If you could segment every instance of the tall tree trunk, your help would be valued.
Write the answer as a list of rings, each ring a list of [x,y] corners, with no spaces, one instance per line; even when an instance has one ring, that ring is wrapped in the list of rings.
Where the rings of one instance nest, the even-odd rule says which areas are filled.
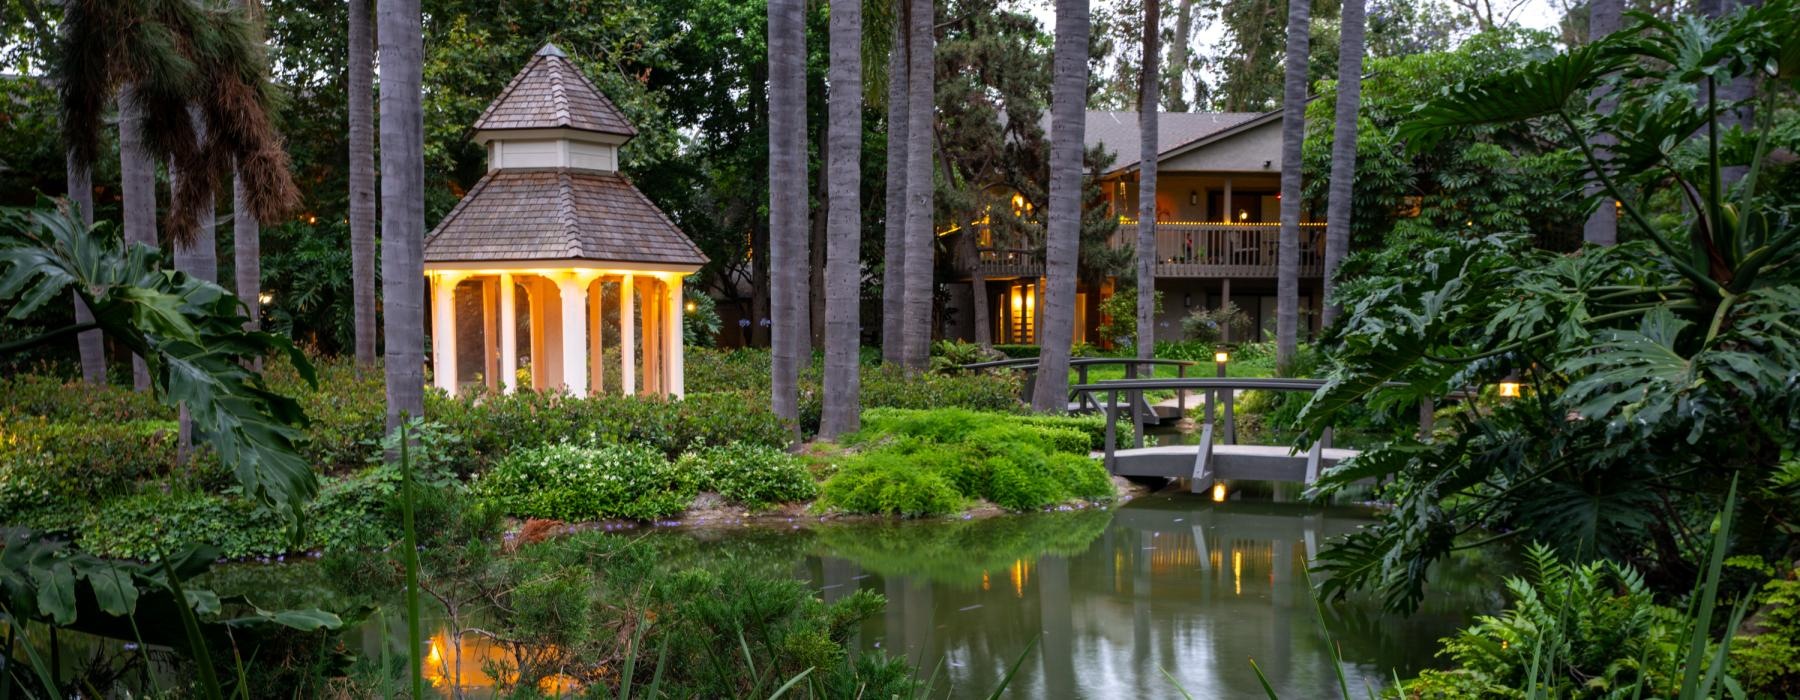
[[[771,348],[772,411],[798,428],[797,381],[802,333],[800,299],[795,290],[805,278],[807,262],[803,250],[807,234],[806,191],[804,65],[804,3],[800,0],[770,0],[767,7],[769,80],[769,120],[770,262],[772,319]]]
[[[373,110],[373,36],[370,0],[349,0],[349,16],[348,107],[349,111],[348,148],[349,212],[351,235],[353,304],[354,316],[354,354],[359,366],[373,366],[376,360],[377,321],[376,228],[374,115]]]
[[[260,224],[250,207],[242,177],[234,177],[233,229],[234,277],[235,293],[247,307],[249,318],[246,324],[246,330],[260,329]]]
[[[1354,215],[1353,201],[1363,60],[1365,47],[1365,0],[1343,0],[1340,22],[1341,32],[1328,200],[1324,266],[1322,327],[1334,323],[1342,309],[1333,301],[1337,271],[1348,250],[1351,220]]]
[[[1297,354],[1299,245],[1302,187],[1301,177],[1310,21],[1310,2],[1306,0],[1289,0],[1284,86],[1280,220],[1278,251],[1277,320],[1277,369],[1284,374],[1290,370]]]
[[[1617,210],[1608,197],[1603,197],[1584,225],[1584,242],[1591,244],[1609,246],[1616,244],[1618,233]],[[1589,5],[1589,41],[1598,41],[1619,29],[1623,0],[1592,0]],[[1603,162],[1608,158],[1609,147],[1615,142],[1612,134],[1598,133],[1593,140],[1597,157]],[[1591,184],[1588,189],[1589,196],[1601,195],[1603,189],[1597,184]],[[1601,113],[1609,113],[1612,109],[1611,100],[1603,100],[1599,106]]]
[[[1191,39],[1193,12],[1193,0],[1181,0],[1178,7],[1174,37],[1169,47],[1168,60],[1168,72],[1165,78],[1167,86],[1163,100],[1168,112],[1185,112],[1191,109],[1186,97],[1187,66],[1189,59],[1189,46]]]
[[[1158,72],[1160,21],[1160,0],[1144,0],[1144,24],[1139,103],[1140,140],[1139,203],[1137,234],[1137,358],[1148,359],[1154,357],[1155,327],[1155,306],[1154,302],[1156,243],[1156,194],[1159,148],[1158,135],[1159,77]]]
[[[935,239],[933,234],[934,188],[932,167],[935,111],[935,0],[911,0],[910,7],[908,106],[907,215],[904,271],[906,278],[904,302],[903,363],[911,371],[923,371],[929,363],[930,345],[933,333],[932,314]]]
[[[408,417],[423,417],[424,363],[423,175],[422,68],[422,20],[419,0],[378,0],[378,33],[382,76],[380,87],[381,233],[382,295],[388,430],[393,429]]]
[[[886,210],[884,222],[882,345],[884,363],[899,365],[904,360],[905,237],[908,203],[907,193],[908,127],[910,117],[907,102],[909,92],[908,27],[906,2],[896,2],[894,6],[894,38],[890,49],[886,124],[887,134]]]
[[[90,170],[78,164],[71,154],[66,160],[67,168],[66,173],[67,195],[70,203],[81,218],[85,228],[93,225],[93,190]],[[103,334],[97,330],[81,332],[77,337],[80,362],[83,380],[91,384],[106,384],[105,348]],[[92,323],[94,319],[88,306],[79,295],[72,292],[75,320],[79,324]]]
[[[802,296],[802,305],[806,312],[806,344],[801,353],[803,369],[810,362],[813,351],[824,349],[827,320],[826,298],[829,221],[834,203],[830,189],[829,175],[831,166],[830,139],[834,131],[828,118],[819,128],[819,166],[814,187],[818,204],[811,214],[808,241],[807,294]]]
[[[216,205],[202,207],[195,217],[196,226],[192,239],[185,243],[179,239],[172,240],[174,269],[187,275],[210,282],[218,282],[218,264],[216,234]],[[192,447],[195,441],[194,426],[191,414],[185,402],[178,407],[178,462],[186,463],[192,455]],[[171,157],[168,176],[171,199],[181,186],[179,181],[191,175],[178,169]],[[196,110],[190,109],[198,139],[205,139],[204,125]]]
[[[1090,18],[1087,0],[1056,0],[1055,38],[1053,60],[1052,129],[1046,240],[1046,293],[1040,303],[1043,321],[1039,328],[1040,356],[1032,403],[1037,411],[1062,412],[1067,408],[1068,372],[1075,314],[1076,282],[1082,207],[1083,163]]]
[[[859,429],[859,391],[861,196],[862,117],[861,0],[831,0],[829,20],[830,54],[827,133],[828,233],[825,284],[826,312],[825,364],[821,437],[830,438]]]
[[[153,156],[147,152],[143,133],[142,112],[130,85],[125,85],[118,95],[122,213],[125,245],[143,244],[154,248],[158,246],[156,211],[156,166]],[[133,355],[133,387],[140,392],[150,390],[152,383],[143,357]]]

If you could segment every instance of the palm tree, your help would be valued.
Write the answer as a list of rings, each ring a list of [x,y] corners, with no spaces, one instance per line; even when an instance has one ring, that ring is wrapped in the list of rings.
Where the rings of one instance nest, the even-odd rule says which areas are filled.
[[[1046,228],[1046,263],[1047,293],[1042,302],[1043,323],[1040,327],[1040,356],[1032,403],[1037,411],[1064,411],[1067,406],[1068,374],[1075,310],[1077,259],[1082,212],[1083,162],[1090,23],[1087,0],[1057,0],[1053,70],[1052,121],[1048,222]]]
[[[249,194],[245,186],[246,176],[234,163],[233,194],[233,220],[234,292],[248,309],[246,330],[256,330],[260,325],[260,224],[250,207]],[[236,0],[231,5],[242,8],[260,36],[260,3],[243,0]]]
[[[770,0],[767,7],[769,79],[769,142],[771,321],[771,410],[797,427],[798,416],[797,391],[800,337],[806,330],[801,324],[800,301],[795,292],[806,272],[807,262],[802,251],[807,233],[806,192],[804,62],[804,5],[802,0]]]
[[[904,360],[905,237],[907,214],[907,130],[910,114],[907,105],[908,90],[908,15],[906,3],[894,3],[894,37],[889,53],[889,67],[886,128],[887,143],[886,208],[884,232],[882,323],[883,362],[898,365]]]
[[[1137,243],[1137,357],[1149,360],[1154,354],[1154,283],[1156,251],[1156,188],[1157,184],[1159,83],[1158,66],[1161,55],[1158,45],[1160,26],[1159,0],[1144,0],[1144,23],[1139,104],[1140,142],[1139,203]]]
[[[142,112],[138,109],[133,87],[127,84],[118,91],[118,124],[123,230],[124,245],[128,248],[134,244],[142,244],[155,248],[158,243],[156,208],[155,161],[148,151],[143,134]],[[133,386],[138,392],[151,390],[152,379],[144,358],[134,354],[132,358]]]
[[[269,84],[264,44],[241,6],[222,13],[189,0],[142,0],[133,3],[104,0],[68,0],[57,75],[62,104],[64,137],[78,165],[91,168],[97,156],[99,127],[113,95],[119,94],[122,115],[131,117],[145,152],[168,157],[171,167],[185,174],[174,189],[164,231],[180,245],[192,244],[202,217],[212,210],[218,179],[236,161],[246,181],[247,198],[259,221],[281,220],[299,199],[289,171],[288,158],[272,119],[273,88]]]
[[[1330,326],[1342,310],[1331,300],[1335,289],[1337,270],[1348,249],[1351,219],[1354,213],[1352,203],[1357,152],[1358,122],[1365,43],[1365,0],[1344,0],[1341,9],[1340,47],[1327,212],[1323,291],[1325,299],[1321,320],[1322,326]]]
[[[216,210],[211,206],[207,206],[195,214],[196,228],[186,240],[178,238],[173,241],[173,263],[176,270],[194,278],[208,282],[217,282],[218,266],[215,228]],[[183,403],[178,406],[178,435],[177,448],[178,462],[186,463],[191,455],[194,436],[194,421],[188,405]],[[180,192],[183,181],[204,175],[190,171],[184,171],[172,157],[168,173],[171,192]],[[205,137],[204,125],[195,112],[194,117],[196,138],[203,141]]]
[[[933,214],[934,210],[933,155],[935,107],[935,0],[911,0],[909,20],[908,120],[907,135],[907,209],[903,271],[906,278],[903,308],[903,364],[911,371],[921,371],[928,365],[932,328],[932,304],[934,288],[934,257]]]
[[[1277,322],[1277,367],[1283,374],[1290,369],[1297,354],[1299,243],[1302,187],[1301,176],[1310,14],[1310,2],[1306,0],[1289,0],[1284,88],[1282,140],[1282,170],[1280,182],[1280,228],[1278,249]]]
[[[73,157],[68,156],[66,178],[68,197],[83,225],[91,228],[93,224],[93,192],[91,171],[78,165]],[[81,332],[77,337],[83,381],[93,384],[106,384],[105,350],[103,334],[97,330]],[[75,320],[78,325],[92,324],[95,320],[91,310],[79,293],[72,292],[75,310]]]
[[[1600,203],[1590,215],[1584,226],[1584,242],[1605,246],[1614,245],[1617,241],[1618,222],[1616,209],[1609,200],[1602,197]],[[1598,41],[1618,30],[1621,22],[1623,0],[1593,0],[1589,5],[1589,42]],[[1614,140],[1610,134],[1601,132],[1593,140],[1596,152],[1603,160]],[[1603,188],[1596,183],[1589,186],[1587,195],[1598,196]],[[1599,106],[1599,113],[1604,114],[1610,113],[1612,105],[1603,99]],[[1596,94],[1602,93],[1601,89],[1596,89]]]
[[[424,214],[423,210],[422,23],[419,0],[379,0],[377,17],[382,76],[380,87],[380,134],[381,152],[382,288],[384,319],[387,425],[391,431],[408,417],[423,416],[424,277],[423,260]]]
[[[860,226],[861,207],[860,188],[862,117],[861,0],[833,0],[830,9],[829,129],[827,185],[829,189],[828,232],[825,282],[826,318],[824,400],[820,435],[829,438],[858,429],[859,398]]]
[[[370,0],[349,0],[349,65],[348,74],[349,206],[351,237],[355,356],[359,365],[372,366],[376,358],[376,258],[375,239],[376,221],[372,87],[373,45]]]

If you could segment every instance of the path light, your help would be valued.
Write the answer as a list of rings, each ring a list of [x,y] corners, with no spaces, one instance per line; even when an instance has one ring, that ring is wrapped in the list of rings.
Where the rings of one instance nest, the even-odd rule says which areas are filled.
[[[1214,353],[1213,359],[1216,364],[1223,366],[1230,361],[1230,356],[1228,351],[1224,350],[1219,350]]]
[[[274,295],[268,291],[262,291],[258,296],[259,306],[267,306],[273,303]]]
[[[1211,491],[1211,497],[1213,502],[1225,502],[1227,495],[1227,486],[1222,482],[1215,482]]]
[[[686,302],[685,307],[686,312],[691,313],[696,312],[697,306],[696,302],[690,300]]]
[[[1519,398],[1521,395],[1522,388],[1520,379],[1515,372],[1509,372],[1506,376],[1501,379],[1498,385],[1498,393],[1499,397],[1508,399]]]

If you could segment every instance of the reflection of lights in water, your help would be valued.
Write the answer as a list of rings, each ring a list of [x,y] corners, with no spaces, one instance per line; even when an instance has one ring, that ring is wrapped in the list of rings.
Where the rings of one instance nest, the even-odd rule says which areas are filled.
[[[1010,571],[1011,580],[1014,586],[1016,597],[1022,598],[1024,586],[1029,577],[1029,570],[1023,559],[1016,559]]]
[[[475,636],[464,636],[459,644],[452,644],[448,631],[440,630],[430,638],[423,673],[426,681],[434,688],[447,688],[455,685],[465,690],[476,689],[493,689],[500,685],[512,685],[518,681],[517,662],[509,650],[483,637]],[[539,679],[537,689],[542,695],[561,696],[580,693],[583,687],[579,680],[570,675],[554,673]],[[498,679],[490,674],[490,670],[499,670],[502,674]]]
[[[990,590],[990,586],[989,571],[983,570],[981,577],[981,590],[985,592]]]
[[[1151,551],[1151,570],[1159,574],[1192,569],[1199,564],[1199,551],[1191,536],[1180,533],[1159,533],[1159,546]]]
[[[1120,593],[1124,593],[1124,588],[1123,584],[1124,578],[1123,573],[1126,567],[1122,550],[1114,549],[1115,592]]]
[[[1241,596],[1241,584],[1242,552],[1235,550],[1232,553],[1232,568],[1234,588],[1234,593]]]

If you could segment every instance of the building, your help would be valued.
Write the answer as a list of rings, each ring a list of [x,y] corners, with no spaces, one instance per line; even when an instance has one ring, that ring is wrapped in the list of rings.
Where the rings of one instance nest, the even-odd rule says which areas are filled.
[[[683,395],[682,281],[707,262],[705,255],[618,170],[620,148],[637,132],[558,47],[546,44],[477,119],[474,138],[487,148],[488,170],[425,239],[424,261],[432,295],[431,329],[433,384],[454,395],[476,385],[492,391],[512,391],[520,385],[579,396],[603,392]],[[617,352],[617,366],[606,360],[608,352]]]
[[[1249,316],[1255,336],[1273,338],[1275,323],[1281,165],[1281,111],[1262,113],[1159,113],[1158,138],[1156,288],[1162,292],[1162,312],[1158,318],[1158,338],[1178,337],[1182,318],[1195,309],[1234,304]],[[1034,343],[1044,266],[1041,247],[1003,239],[978,222],[954,234],[976,236],[976,258],[959,257],[955,264],[960,283],[952,295],[952,336],[973,338],[972,287],[978,271],[987,299],[993,340],[997,343]],[[1101,177],[1105,204],[1121,222],[1114,245],[1133,246],[1137,236],[1139,124],[1135,112],[1087,112],[1086,146],[1102,146],[1116,155],[1115,165]],[[1302,333],[1317,329],[1322,295],[1324,221],[1302,219],[1300,247]],[[1101,343],[1094,330],[1100,321],[1099,302],[1117,286],[1110,281],[1091,290],[1084,284],[1078,292],[1076,342]],[[1238,343],[1258,338],[1226,338]],[[977,258],[980,270],[970,269]]]

